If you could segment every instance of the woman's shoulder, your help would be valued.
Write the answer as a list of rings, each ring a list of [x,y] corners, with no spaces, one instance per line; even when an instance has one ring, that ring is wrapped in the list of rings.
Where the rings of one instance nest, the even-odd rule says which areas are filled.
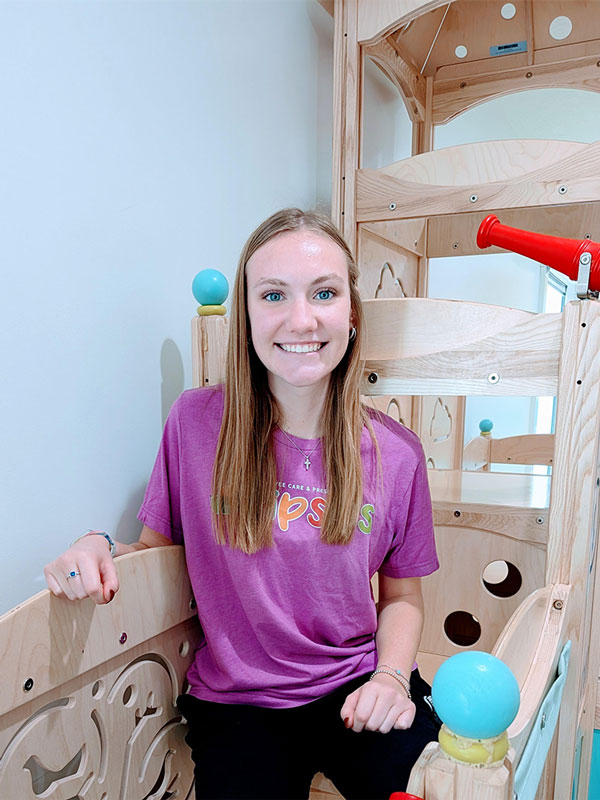
[[[366,407],[366,412],[379,447],[382,452],[390,448],[396,451],[399,446],[409,452],[412,452],[418,459],[422,458],[423,449],[420,439],[416,433],[397,420],[382,412],[372,408]]]
[[[176,416],[181,423],[189,421],[196,422],[202,421],[204,425],[213,418],[220,423],[223,409],[223,385],[198,388],[186,390],[174,402],[170,413]]]

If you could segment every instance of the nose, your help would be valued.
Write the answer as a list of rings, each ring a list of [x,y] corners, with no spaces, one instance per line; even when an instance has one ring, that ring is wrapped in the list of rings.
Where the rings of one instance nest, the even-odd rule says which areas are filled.
[[[291,332],[303,333],[316,330],[318,324],[315,315],[314,310],[306,297],[298,297],[288,307],[288,326]]]

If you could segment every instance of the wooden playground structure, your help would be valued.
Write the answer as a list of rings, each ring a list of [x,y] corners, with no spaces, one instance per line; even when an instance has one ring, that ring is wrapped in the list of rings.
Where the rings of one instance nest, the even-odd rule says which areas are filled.
[[[567,305],[562,314],[538,314],[500,307],[427,298],[428,258],[474,254],[477,226],[492,210],[507,225],[570,238],[600,240],[600,143],[513,140],[472,144],[432,151],[434,127],[492,97],[538,86],[600,90],[600,19],[593,2],[518,0],[508,3],[477,0],[477,16],[471,0],[322,0],[335,15],[333,216],[358,256],[367,327],[364,399],[418,431],[433,469],[429,470],[441,571],[424,581],[426,624],[419,655],[420,668],[430,680],[445,658],[469,648],[494,652],[512,668],[521,689],[521,709],[510,729],[511,749],[503,763],[491,769],[477,769],[451,761],[430,744],[413,771],[409,791],[428,800],[515,800],[528,741],[549,750],[537,792],[519,798],[587,800],[593,729],[600,726],[597,694],[600,665],[600,624],[597,555],[598,502],[600,482],[600,304],[587,296]],[[0,662],[5,673],[0,698],[0,798],[15,800],[161,800],[193,798],[192,764],[184,741],[185,727],[174,704],[192,657],[198,626],[180,548],[171,547],[127,555],[117,561],[122,589],[108,606],[96,607],[91,600],[73,604],[44,592],[0,618]],[[371,58],[400,92],[413,124],[412,158],[374,170],[361,167],[362,75],[365,56]],[[473,395],[557,396],[555,437],[541,442],[478,442],[464,450],[464,398]],[[193,320],[194,386],[212,385],[222,380],[228,319],[220,317]],[[571,655],[557,724],[551,726],[544,702],[554,683],[564,645],[571,641]],[[484,469],[492,460],[552,464],[552,475],[497,473]],[[324,776],[314,778],[312,800],[340,797]],[[505,577],[489,580],[489,565],[505,566]],[[557,39],[551,33],[555,19],[566,16],[572,29],[563,21]]]

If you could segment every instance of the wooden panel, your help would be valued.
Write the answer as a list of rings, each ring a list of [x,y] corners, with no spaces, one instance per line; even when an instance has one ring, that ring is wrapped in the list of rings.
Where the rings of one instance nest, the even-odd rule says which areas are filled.
[[[358,36],[361,43],[376,41],[402,25],[434,9],[448,4],[448,0],[378,0],[374,2],[370,0],[358,0],[359,4],[358,25]]]
[[[547,582],[571,583],[572,589],[566,635],[574,644],[561,712],[558,748],[561,755],[561,769],[557,774],[557,797],[570,792],[574,767],[573,746],[579,734],[579,725],[585,740],[591,735],[593,720],[591,713],[580,717],[579,710],[590,701],[591,681],[595,684],[599,667],[598,641],[591,636],[597,545],[599,417],[600,397],[600,304],[591,300],[579,303],[569,303],[565,310],[565,348],[561,361],[554,471],[548,547]],[[589,750],[581,765],[582,775],[588,774]]]
[[[335,0],[334,65],[334,104],[332,218],[342,233],[352,252],[356,252],[356,236],[354,210],[355,176],[360,160],[360,131],[362,87],[362,73],[360,49],[357,40],[357,0]]]
[[[545,140],[508,140],[471,143],[425,153],[379,168],[379,172],[404,181],[433,186],[468,186],[476,184],[509,180],[555,164],[586,149],[588,145],[576,142]]]
[[[46,590],[0,617],[0,667],[3,677],[3,688],[0,697],[0,714],[25,703],[153,637],[177,622],[196,616],[190,605],[192,596],[189,584],[181,579],[186,573],[182,547],[152,548],[123,556],[116,561],[121,588],[111,603],[97,607],[91,599],[73,603],[66,599],[56,597]],[[33,679],[33,689],[23,692],[23,685],[28,678]],[[126,633],[125,642],[120,641],[120,633]],[[29,635],[23,638],[22,631],[27,631]],[[151,584],[152,592],[146,590]]]
[[[491,438],[491,463],[508,463],[530,465],[549,465],[553,464],[554,446],[554,434],[530,434],[520,436],[508,437],[497,439]]]
[[[358,227],[360,231],[364,230],[369,232],[386,241],[391,242],[403,249],[421,256],[425,255],[425,234],[426,220],[397,220],[389,222],[381,222],[367,223]]]
[[[411,427],[412,398],[399,396],[379,396],[375,397],[362,397],[361,400],[368,406],[376,409],[389,416],[407,427]]]
[[[559,70],[553,63],[516,67],[496,72],[434,81],[433,124],[444,124],[462,112],[492,98],[514,92],[538,88],[567,88],[600,91],[600,77],[597,66],[598,54],[586,58],[561,62]]]
[[[561,326],[561,314],[533,314],[513,309],[460,302],[414,298],[398,300],[365,301],[366,333],[363,356],[366,360],[363,394],[367,394],[514,395],[532,396],[556,394]],[[449,342],[448,331],[452,331],[453,340]]]
[[[186,578],[184,555],[180,546],[139,551],[116,560],[121,589],[110,604],[97,607],[91,599],[74,602],[54,597],[46,590],[0,618],[0,661],[4,684],[0,697],[0,797],[34,800],[42,796],[58,800],[79,797],[100,800],[106,798],[163,797],[170,793],[183,799],[193,795],[193,764],[184,739],[186,728],[175,705],[199,635],[199,625],[190,601],[192,594]]]
[[[500,633],[519,604],[534,590],[544,584],[545,550],[544,546],[470,528],[436,525],[436,544],[441,567],[439,571],[423,580],[426,623],[420,645],[420,651],[447,656],[468,649],[491,651]],[[496,597],[487,590],[483,583],[482,575],[487,565],[497,561],[504,561],[517,567],[522,579],[521,588],[512,597]],[[449,623],[448,616],[458,611],[476,618],[481,628],[481,636],[470,645],[454,643],[445,633],[445,623]]]
[[[396,51],[386,39],[375,44],[364,47],[364,54],[370,57],[373,61],[396,87],[402,96],[409,116],[413,123],[423,122],[425,118],[426,86],[426,80],[400,57]]]
[[[221,316],[213,316],[203,317],[197,316],[192,319],[192,352],[193,386],[196,387],[214,385],[223,383],[225,379],[225,372],[227,344],[229,329],[229,318]]]
[[[521,693],[521,702],[517,716],[509,728],[510,741],[518,761],[526,743],[537,714],[538,709],[555,677],[558,660],[565,642],[564,631],[570,587],[563,585],[543,587],[532,594],[522,603],[500,636],[493,650],[494,654],[510,667],[518,681]]]
[[[529,474],[468,472],[459,470],[429,470],[429,482],[432,496],[436,507],[482,514],[494,513],[500,515],[521,510],[530,510],[547,518],[544,512],[549,506],[551,481],[549,476],[533,475]],[[545,541],[546,537],[540,532],[532,531],[531,541]],[[543,529],[543,523],[538,526]]]
[[[418,256],[400,247],[394,243],[385,240],[361,226],[359,233],[358,255],[360,272],[359,283],[359,291],[363,299],[415,296],[417,292],[417,285],[419,262]]]
[[[595,241],[600,240],[600,202],[563,206],[530,208],[526,209],[499,209],[495,212],[503,224],[544,234],[577,239],[590,238]],[[427,254],[430,258],[480,254],[482,250],[477,247],[476,240],[477,231],[482,220],[482,214],[478,212],[430,218],[428,222]],[[485,254],[505,252],[501,247],[490,247],[485,250]]]
[[[582,146],[574,153],[555,163],[505,181],[457,186],[423,184],[394,177],[381,170],[362,169],[357,172],[357,218],[359,222],[442,215],[502,208],[557,205],[598,200],[600,194],[600,142]],[[436,151],[428,156],[433,161],[434,154],[440,163],[435,167],[435,175],[449,167],[466,146]],[[507,164],[510,159],[510,152],[523,153],[521,142],[498,143],[497,154],[504,152]],[[397,173],[401,165],[406,166],[407,161],[393,165]],[[466,165],[461,180],[466,180],[468,167]]]
[[[455,396],[424,396],[421,402],[421,421],[419,433],[429,466],[435,469],[453,469],[460,468],[461,455],[463,438],[463,399]]]

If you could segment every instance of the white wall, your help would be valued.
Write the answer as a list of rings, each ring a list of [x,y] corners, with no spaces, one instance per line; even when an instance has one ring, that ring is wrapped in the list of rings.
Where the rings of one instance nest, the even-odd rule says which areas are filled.
[[[0,299],[1,418],[0,503],[3,537],[0,565],[0,612],[43,588],[42,566],[89,527],[102,527],[128,542],[140,533],[136,516],[170,403],[191,384],[190,321],[196,306],[190,287],[194,273],[210,265],[232,277],[243,240],[263,217],[285,205],[328,207],[330,198],[332,62],[332,20],[314,0],[243,0],[85,0],[4,1],[0,5],[0,260],[3,284]]]

